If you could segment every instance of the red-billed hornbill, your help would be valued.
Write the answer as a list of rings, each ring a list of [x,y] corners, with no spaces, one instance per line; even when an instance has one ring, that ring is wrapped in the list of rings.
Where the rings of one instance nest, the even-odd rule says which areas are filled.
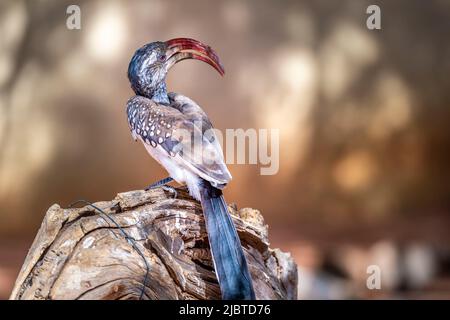
[[[148,153],[168,171],[170,177],[151,186],[162,185],[173,179],[181,184],[186,184],[191,195],[201,202],[206,224],[213,262],[220,287],[223,299],[255,299],[252,282],[240,241],[221,191],[230,180],[231,176],[224,161],[221,147],[212,129],[212,125],[205,113],[194,101],[180,94],[167,92],[165,80],[167,72],[176,63],[185,59],[197,59],[208,63],[223,76],[224,70],[216,54],[210,47],[192,39],[178,38],[163,42],[148,43],[136,51],[129,64],[128,77],[135,94],[127,103],[127,114],[132,136],[143,143]],[[201,148],[193,146],[196,142]],[[194,141],[196,137],[200,137],[199,141]]]

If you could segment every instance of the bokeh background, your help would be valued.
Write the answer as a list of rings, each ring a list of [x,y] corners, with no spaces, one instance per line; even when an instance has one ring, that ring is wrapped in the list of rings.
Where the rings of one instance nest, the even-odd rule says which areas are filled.
[[[148,42],[179,37],[192,37],[209,44],[219,53],[228,74],[222,79],[206,65],[192,60],[177,65],[167,77],[170,90],[185,94],[203,106],[217,128],[280,128],[280,171],[274,176],[260,176],[258,165],[230,165],[234,179],[226,191],[226,198],[240,207],[257,207],[268,222],[272,246],[291,252],[299,266],[299,298],[450,298],[450,40],[450,1],[351,1],[277,1],[273,0],[229,1],[39,1],[1,0],[0,5],[0,298],[7,298],[29,247],[48,207],[55,202],[65,206],[79,198],[95,201],[111,199],[119,192],[141,188],[166,174],[131,138],[125,116],[125,103],[132,94],[126,75],[127,65],[135,49]],[[366,7],[377,3],[382,9],[382,30],[369,31],[366,27]],[[381,267],[382,290],[366,289],[366,267],[373,263]],[[67,30],[66,9],[71,3],[81,6],[81,30]]]

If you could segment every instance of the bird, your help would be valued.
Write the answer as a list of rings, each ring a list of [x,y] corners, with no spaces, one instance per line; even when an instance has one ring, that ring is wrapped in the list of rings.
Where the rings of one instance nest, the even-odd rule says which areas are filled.
[[[255,294],[246,259],[235,227],[227,207],[222,191],[232,178],[224,160],[223,153],[211,122],[201,107],[191,99],[181,94],[167,91],[166,76],[169,70],[178,62],[188,59],[196,59],[207,63],[223,76],[225,71],[215,51],[209,46],[199,41],[189,38],[177,38],[166,41],[157,41],[146,44],[138,49],[131,58],[128,68],[128,78],[135,95],[128,100],[126,110],[129,125],[132,137],[143,144],[147,152],[169,173],[169,177],[153,184],[149,187],[164,186],[173,180],[182,185],[186,185],[191,196],[201,203],[215,272],[220,288],[222,300],[255,300]]]

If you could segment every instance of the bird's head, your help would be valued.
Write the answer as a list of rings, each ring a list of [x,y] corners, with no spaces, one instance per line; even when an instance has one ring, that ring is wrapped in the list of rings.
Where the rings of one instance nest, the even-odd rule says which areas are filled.
[[[214,67],[222,76],[224,73],[224,69],[221,64],[217,55],[210,47],[196,40],[187,38],[177,38],[164,42],[153,42],[145,45],[136,51],[131,60],[128,69],[128,77],[132,88],[136,94],[148,97],[153,98],[159,94],[166,94],[165,79],[167,73],[173,65],[180,61],[187,59],[195,59],[203,61]]]

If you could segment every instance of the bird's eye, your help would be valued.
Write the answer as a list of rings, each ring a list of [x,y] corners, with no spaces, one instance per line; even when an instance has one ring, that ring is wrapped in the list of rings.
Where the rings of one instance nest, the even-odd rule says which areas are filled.
[[[164,62],[166,59],[166,55],[165,54],[161,54],[158,59],[159,59],[160,62]]]

